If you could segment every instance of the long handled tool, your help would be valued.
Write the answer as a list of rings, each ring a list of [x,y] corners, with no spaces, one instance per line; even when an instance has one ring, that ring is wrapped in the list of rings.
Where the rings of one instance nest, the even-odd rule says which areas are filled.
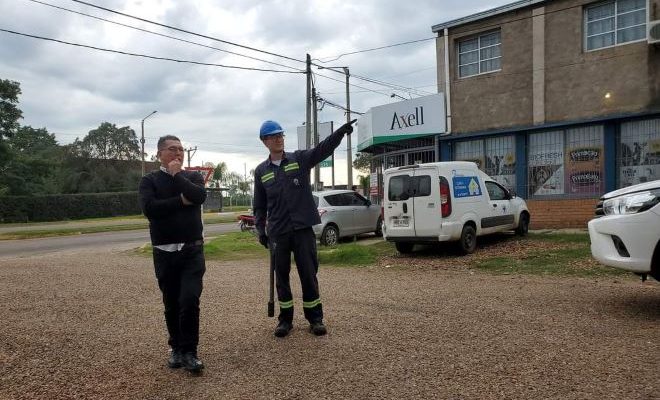
[[[270,268],[269,266],[270,274],[269,300],[268,303],[268,317],[274,317],[274,270],[275,266],[274,257],[274,252],[270,245],[269,247],[270,257]]]

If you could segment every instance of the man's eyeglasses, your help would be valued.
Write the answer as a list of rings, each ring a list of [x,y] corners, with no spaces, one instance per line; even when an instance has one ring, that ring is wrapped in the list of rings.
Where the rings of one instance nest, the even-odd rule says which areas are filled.
[[[164,149],[172,153],[180,152],[184,152],[186,150],[182,147],[171,146]]]

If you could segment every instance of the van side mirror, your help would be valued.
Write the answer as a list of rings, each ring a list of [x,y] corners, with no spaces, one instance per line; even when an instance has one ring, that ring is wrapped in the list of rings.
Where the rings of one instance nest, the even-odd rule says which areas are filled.
[[[515,198],[517,196],[515,190],[511,189],[509,189],[508,192],[509,197],[511,198]]]
[[[371,202],[369,199],[366,199],[365,203],[366,207],[370,207],[372,203]]]

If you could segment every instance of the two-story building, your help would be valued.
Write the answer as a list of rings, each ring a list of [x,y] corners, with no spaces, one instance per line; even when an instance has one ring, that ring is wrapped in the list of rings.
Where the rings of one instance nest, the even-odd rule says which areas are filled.
[[[474,160],[485,172],[526,199],[533,217],[532,227],[584,227],[591,217],[598,198],[605,192],[640,182],[660,179],[660,33],[660,0],[523,0],[487,11],[432,26],[437,36],[438,92],[444,93],[445,110],[435,110],[446,115],[446,128],[432,136],[416,137],[364,148],[375,155],[375,170],[418,162],[416,155],[426,151],[432,161]]]

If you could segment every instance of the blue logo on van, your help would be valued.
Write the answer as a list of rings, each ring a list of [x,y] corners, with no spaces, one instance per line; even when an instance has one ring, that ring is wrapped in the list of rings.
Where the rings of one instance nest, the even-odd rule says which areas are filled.
[[[454,196],[457,198],[471,197],[476,196],[481,196],[482,193],[477,176],[468,176],[456,177],[456,176],[452,178]]]

